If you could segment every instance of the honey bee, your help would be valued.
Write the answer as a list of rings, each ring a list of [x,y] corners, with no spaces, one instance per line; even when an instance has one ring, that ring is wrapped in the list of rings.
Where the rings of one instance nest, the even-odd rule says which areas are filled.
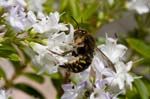
[[[64,56],[69,53],[71,53],[71,55],[75,57],[75,59],[63,64],[64,65],[59,65],[59,67],[67,69],[67,71],[77,73],[81,72],[87,69],[90,65],[91,64],[95,53],[98,53],[98,55],[101,61],[103,61],[103,63],[107,66],[111,68],[115,71],[114,65],[109,59],[101,50],[97,48],[95,39],[94,38],[89,32],[83,29],[79,29],[79,26],[78,29],[74,32],[74,36],[73,41],[74,39],[74,44],[75,48],[73,50],[69,51],[67,51],[61,54],[63,56]],[[77,24],[78,26],[78,24],[74,18],[73,18],[74,20]],[[57,53],[50,51],[53,53],[57,54]]]

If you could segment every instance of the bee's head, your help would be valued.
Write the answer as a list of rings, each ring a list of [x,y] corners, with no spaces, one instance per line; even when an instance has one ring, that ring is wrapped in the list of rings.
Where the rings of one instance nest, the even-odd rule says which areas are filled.
[[[79,25],[77,21],[71,16],[71,17],[77,25],[78,29],[76,31],[75,29],[74,36],[74,40],[80,39],[84,37],[88,32],[86,30],[82,29],[79,28]]]
[[[85,36],[88,32],[85,30],[81,29],[77,29],[74,33],[74,39],[81,38]]]

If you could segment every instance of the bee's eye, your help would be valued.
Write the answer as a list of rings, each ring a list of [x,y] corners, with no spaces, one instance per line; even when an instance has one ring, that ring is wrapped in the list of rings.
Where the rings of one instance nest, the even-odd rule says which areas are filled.
[[[80,33],[82,33],[81,29],[79,32]]]
[[[81,32],[84,34],[87,32],[83,31]]]
[[[82,30],[80,30],[79,33],[85,34],[86,32]]]
[[[78,30],[77,33],[81,34],[85,34],[87,32],[83,30]]]

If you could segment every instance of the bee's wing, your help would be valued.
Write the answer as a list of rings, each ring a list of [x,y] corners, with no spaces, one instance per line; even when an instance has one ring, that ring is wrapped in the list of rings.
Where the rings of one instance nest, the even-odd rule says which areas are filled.
[[[114,65],[111,61],[100,49],[96,47],[96,53],[100,59],[104,64],[105,65],[110,68],[114,71],[116,72],[116,70]]]

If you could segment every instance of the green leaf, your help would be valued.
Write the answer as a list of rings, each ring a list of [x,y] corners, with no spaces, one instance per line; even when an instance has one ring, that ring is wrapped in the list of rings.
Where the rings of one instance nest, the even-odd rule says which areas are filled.
[[[62,11],[67,7],[68,1],[69,0],[61,0],[60,3],[60,10],[62,10]]]
[[[20,61],[20,57],[16,54],[12,53],[14,54],[11,54],[8,56],[10,60],[15,61]]]
[[[16,52],[14,48],[12,47],[10,46],[12,45],[5,46],[7,45],[2,45],[4,46],[0,46],[0,56],[6,58],[8,58],[9,55]]]
[[[6,79],[6,75],[4,70],[0,67],[0,81],[2,79]]]
[[[27,72],[28,73],[24,73],[24,76],[28,77],[28,78],[41,84],[42,83],[44,82],[44,78],[41,76],[33,73]]]
[[[56,79],[60,79],[61,78],[60,73],[54,73],[49,75],[50,77],[51,78]]]
[[[3,50],[8,51],[15,52],[15,48],[14,50],[12,46],[11,48],[11,45],[5,46],[7,45],[3,45],[0,47],[0,51],[1,50],[5,51]]]
[[[22,70],[23,66],[22,68],[22,63],[21,65],[19,61],[10,61],[16,73],[17,74],[21,72],[20,70]]]
[[[150,96],[150,92],[149,94],[150,90],[150,81],[149,80],[145,80],[143,81],[146,86],[148,93],[149,98]]]
[[[78,2],[81,2],[78,0],[68,0],[69,3],[67,4],[71,6],[69,6],[71,11],[72,15],[76,17],[77,16],[79,15],[78,11],[79,12]]]
[[[14,85],[13,86],[13,87],[22,91],[36,98],[41,99],[45,99],[43,95],[38,91],[32,87],[24,83],[19,83]]]
[[[57,96],[60,97],[61,97],[61,96],[63,92],[62,88],[61,88],[63,83],[63,79],[56,79],[52,78],[51,80],[53,85],[57,91]]]
[[[132,47],[130,48],[132,48],[139,53],[145,57],[149,59],[150,59],[150,46],[146,45],[143,41],[135,39],[129,38],[131,39],[127,39],[128,44]]]
[[[134,87],[133,85],[132,90],[131,89],[127,89],[126,92],[125,96],[129,98],[126,99],[135,99],[133,98],[138,99],[140,98],[137,96],[139,94],[135,86]],[[119,99],[120,99],[120,98],[119,97]]]
[[[83,18],[83,22],[92,16],[97,10],[99,6],[99,3],[94,3],[90,5],[89,6],[86,10],[85,8],[84,12],[80,15],[82,16],[78,17],[77,21],[78,19],[79,21],[82,17]]]
[[[148,92],[146,86],[142,80],[143,79],[136,79],[134,82],[137,89],[141,97],[141,99],[149,99],[148,96]]]
[[[58,73],[50,75],[51,81],[57,92],[57,97],[60,97],[61,97],[61,96],[63,92],[62,87],[63,82],[64,84],[64,79],[61,74],[62,73]],[[60,98],[58,98],[58,99],[59,99]]]

